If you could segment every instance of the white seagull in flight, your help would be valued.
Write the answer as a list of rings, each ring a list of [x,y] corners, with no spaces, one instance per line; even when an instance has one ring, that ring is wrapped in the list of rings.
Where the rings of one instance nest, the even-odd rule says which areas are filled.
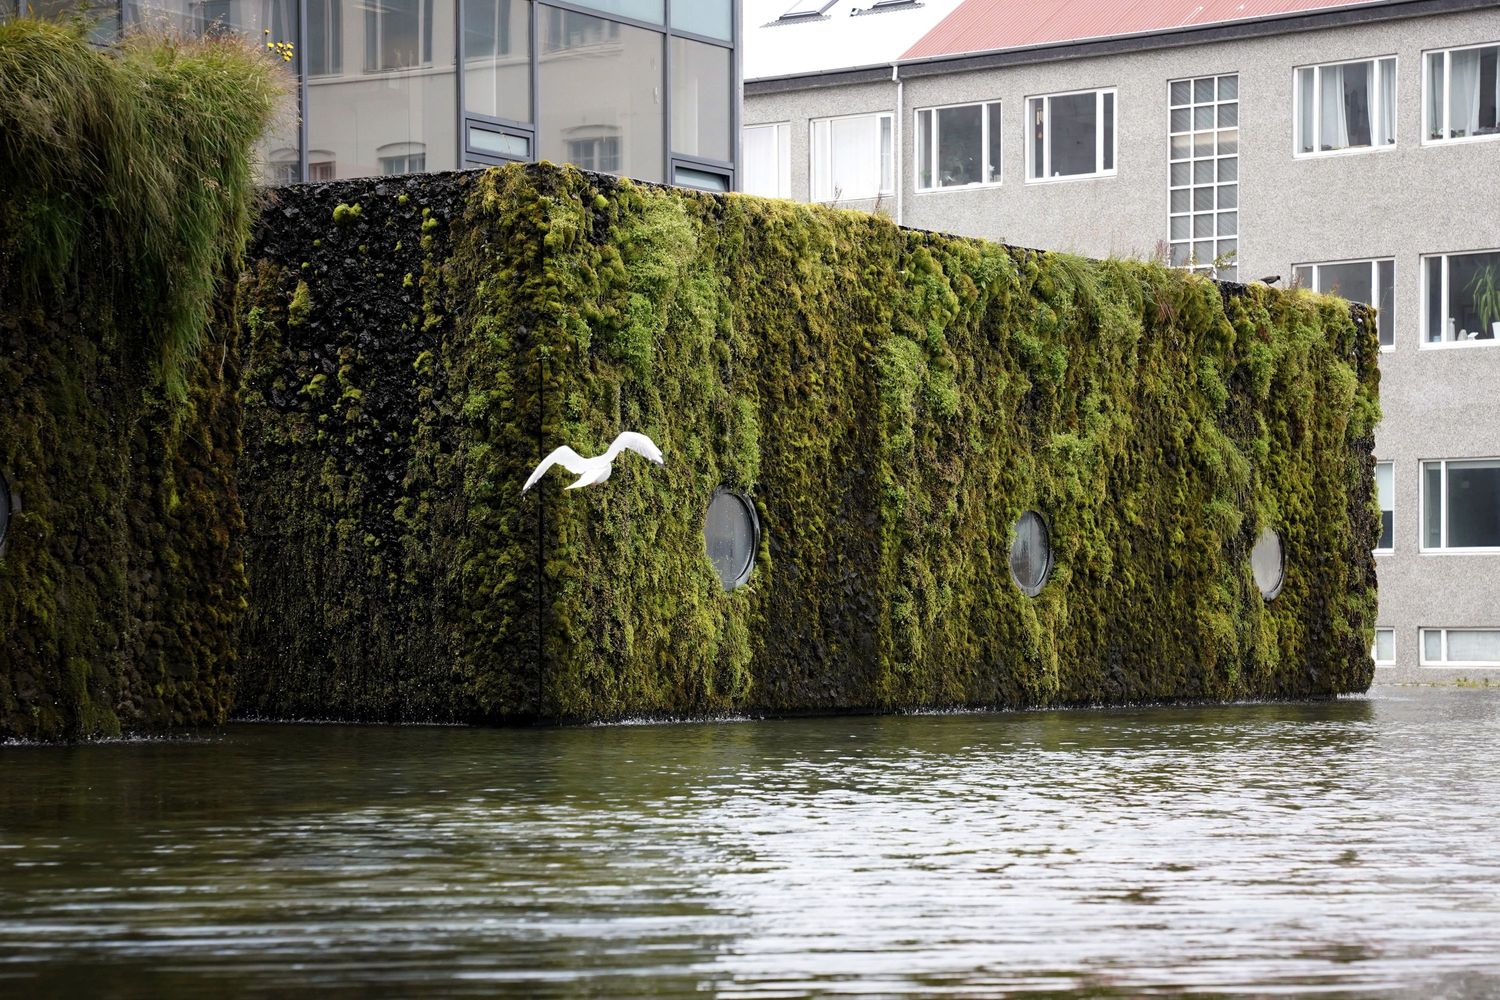
[[[611,477],[613,459],[623,450],[628,449],[637,452],[658,465],[664,464],[662,452],[648,436],[632,431],[626,431],[619,434],[604,454],[591,458],[585,458],[566,445],[556,448],[541,461],[523,486],[523,495],[554,465],[560,465],[580,478],[565,488],[572,489],[603,483]]]

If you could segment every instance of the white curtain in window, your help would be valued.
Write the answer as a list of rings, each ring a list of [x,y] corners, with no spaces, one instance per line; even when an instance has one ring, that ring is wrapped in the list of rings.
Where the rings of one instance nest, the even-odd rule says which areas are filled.
[[[742,158],[740,169],[742,190],[747,193],[769,197],[787,197],[790,193],[781,187],[781,162],[783,151],[782,137],[787,126],[768,125],[746,127],[743,131],[742,148]]]
[[[820,201],[844,201],[875,198],[880,193],[883,167],[880,142],[883,117],[872,115],[863,117],[828,120],[814,123],[813,173],[815,180],[813,199]]]
[[[1384,60],[1379,64],[1380,108],[1379,134],[1374,138],[1377,144],[1393,144],[1395,135],[1396,83],[1395,63],[1390,60]]]
[[[1473,135],[1479,124],[1480,89],[1479,85],[1480,63],[1480,49],[1452,52],[1450,58],[1450,127],[1455,133],[1460,129],[1466,137]]]
[[[1444,138],[1444,105],[1443,96],[1445,92],[1444,71],[1444,52],[1435,52],[1428,55],[1428,78],[1427,89],[1428,93],[1427,124],[1429,138]]]
[[[1344,93],[1344,71],[1342,65],[1321,68],[1320,101],[1320,149],[1339,149],[1347,147],[1349,142]]]
[[[1500,631],[1482,630],[1449,630],[1447,634],[1448,646],[1448,660],[1459,662],[1500,662]]]

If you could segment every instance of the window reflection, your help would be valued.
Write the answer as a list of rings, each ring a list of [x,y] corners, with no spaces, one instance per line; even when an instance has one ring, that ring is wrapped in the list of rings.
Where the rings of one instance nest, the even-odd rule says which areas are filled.
[[[730,49],[682,38],[672,38],[672,145],[675,153],[723,161],[731,159],[730,108],[732,97],[732,53]]]
[[[540,57],[538,144],[542,159],[574,163],[585,168],[625,174],[645,181],[664,181],[663,34],[570,11],[546,10]]]
[[[321,55],[310,52],[306,115],[310,147],[308,180],[317,180],[456,168],[458,134],[455,29],[456,5],[432,0],[364,0],[350,11],[357,16],[343,17],[343,0],[309,0],[308,18],[321,11],[328,34]],[[343,51],[364,52],[360,70],[342,64]],[[320,61],[328,74],[311,72]],[[309,27],[310,42],[319,36]]]
[[[465,7],[464,43],[465,61],[465,101],[468,112],[520,122],[531,122],[530,32],[531,4],[525,0],[467,0]]]

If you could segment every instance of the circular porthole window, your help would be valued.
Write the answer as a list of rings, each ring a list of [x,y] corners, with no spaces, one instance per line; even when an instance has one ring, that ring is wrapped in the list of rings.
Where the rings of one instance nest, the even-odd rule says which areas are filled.
[[[1043,588],[1052,569],[1052,556],[1048,529],[1041,515],[1033,511],[1026,511],[1018,518],[1013,527],[1009,560],[1011,573],[1016,583],[1027,596],[1036,597]]]
[[[753,506],[747,498],[735,492],[721,490],[715,494],[708,509],[704,525],[704,533],[707,552],[725,590],[730,591],[746,583],[752,573],[759,534],[759,525]]]
[[[1284,563],[1281,541],[1277,532],[1268,527],[1263,529],[1251,552],[1251,566],[1254,580],[1266,600],[1274,599],[1282,588],[1284,577]]]

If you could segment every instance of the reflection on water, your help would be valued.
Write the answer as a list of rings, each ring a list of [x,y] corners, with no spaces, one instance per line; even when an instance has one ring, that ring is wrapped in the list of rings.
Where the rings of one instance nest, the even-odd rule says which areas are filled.
[[[1410,689],[1321,704],[831,719],[521,731],[241,724],[208,741],[0,749],[0,995],[104,989],[123,995],[275,994],[308,985],[447,993],[800,995],[808,992],[967,995],[1030,991],[1127,996],[1156,992],[1488,996],[1500,991],[1500,691]]]

